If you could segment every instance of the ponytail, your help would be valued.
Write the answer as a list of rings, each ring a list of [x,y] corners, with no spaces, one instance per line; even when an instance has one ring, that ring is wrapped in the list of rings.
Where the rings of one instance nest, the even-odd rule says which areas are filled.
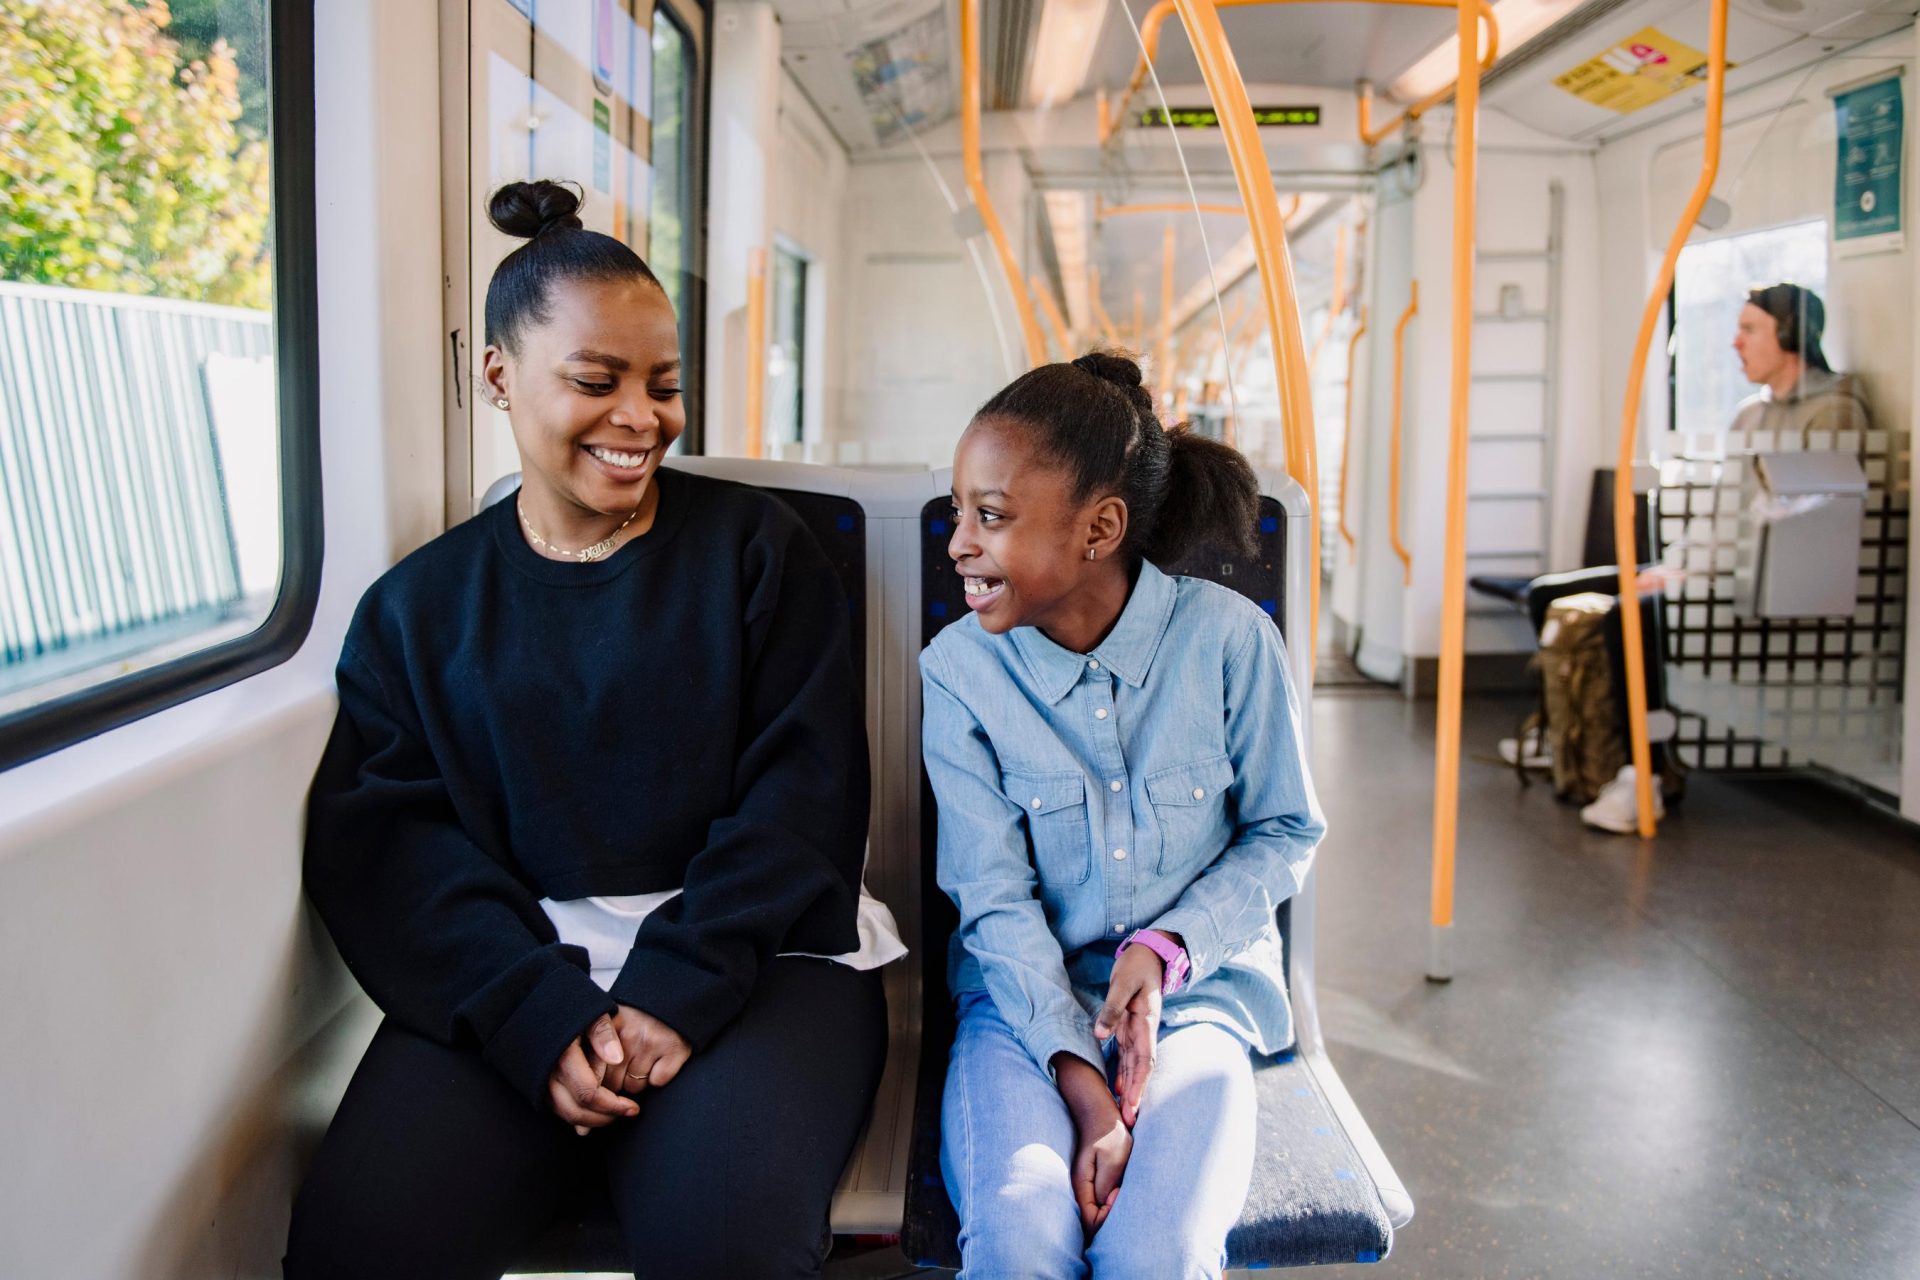
[[[1258,482],[1248,461],[1229,445],[1194,434],[1185,424],[1164,430],[1136,362],[1121,352],[1094,351],[1067,363],[1048,364],[1021,376],[983,405],[975,419],[1013,423],[1027,430],[1040,454],[1066,469],[1073,479],[1073,500],[1082,503],[1097,494],[1118,495],[1128,507],[1127,551],[1157,565],[1175,564],[1203,544],[1214,543],[1249,556],[1255,552],[1253,530],[1258,508]]]

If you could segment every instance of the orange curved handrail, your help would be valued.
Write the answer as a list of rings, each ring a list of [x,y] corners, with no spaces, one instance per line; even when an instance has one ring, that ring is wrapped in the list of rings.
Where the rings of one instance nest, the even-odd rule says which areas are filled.
[[[1358,95],[1358,129],[1362,141],[1369,146],[1375,145],[1409,122],[1421,118],[1426,112],[1455,94],[1459,83],[1458,79],[1453,83],[1432,92],[1411,105],[1392,121],[1376,130],[1371,129],[1372,86],[1363,82]],[[1480,16],[1486,27],[1486,48],[1480,57],[1478,74],[1484,76],[1497,59],[1499,50],[1499,34],[1497,22],[1488,6],[1483,1]],[[1421,3],[1425,0],[1388,0],[1393,3]]]
[[[1394,334],[1393,386],[1391,406],[1388,488],[1388,527],[1390,544],[1403,566],[1403,585],[1410,586],[1412,579],[1410,551],[1402,541],[1400,525],[1403,446],[1404,359],[1405,331],[1418,312],[1418,281],[1410,283],[1410,301],[1396,325]]]
[[[1139,34],[1143,50],[1116,107],[1110,108],[1103,95],[1099,109],[1098,140],[1103,146],[1123,127],[1129,106],[1148,78],[1150,61],[1157,57],[1158,40],[1166,20],[1175,10],[1177,0],[1160,0],[1140,19]],[[1453,93],[1453,84],[1422,99],[1374,137],[1368,137],[1367,121],[1369,108],[1365,95],[1361,101],[1361,136],[1370,146],[1409,119],[1416,119]],[[1217,8],[1286,3],[1391,3],[1418,7],[1457,8],[1456,0],[1212,0]],[[1479,20],[1486,25],[1488,47],[1480,62],[1483,75],[1497,57],[1498,31],[1489,0],[1475,0]]]
[[[1709,195],[1719,168],[1726,59],[1728,0],[1711,0],[1704,150],[1699,178],[1671,238],[1643,316],[1627,384],[1616,469],[1614,523],[1630,725],[1631,755],[1636,775],[1637,830],[1643,838],[1655,836],[1650,745],[1647,726],[1645,654],[1637,578],[1634,487],[1631,481],[1644,374],[1652,340],[1671,287],[1678,258]]]
[[[980,25],[975,0],[959,0],[962,56],[961,99],[961,127],[963,171],[967,189],[993,245],[1020,321],[1031,367],[1046,363],[1046,344],[1021,272],[985,182],[980,147],[981,92],[980,85]]]
[[[1358,325],[1350,336],[1346,382],[1345,416],[1338,501],[1338,530],[1348,547],[1350,561],[1356,551],[1356,540],[1348,522],[1348,500],[1356,360],[1358,344],[1368,328],[1368,310],[1363,303],[1360,308]]]

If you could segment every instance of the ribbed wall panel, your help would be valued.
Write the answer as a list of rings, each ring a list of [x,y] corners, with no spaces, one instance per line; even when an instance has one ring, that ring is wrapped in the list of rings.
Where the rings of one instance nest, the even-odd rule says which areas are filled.
[[[272,317],[234,308],[0,282],[0,667],[240,600],[239,572],[203,375],[206,358],[216,353],[252,360],[272,357]]]

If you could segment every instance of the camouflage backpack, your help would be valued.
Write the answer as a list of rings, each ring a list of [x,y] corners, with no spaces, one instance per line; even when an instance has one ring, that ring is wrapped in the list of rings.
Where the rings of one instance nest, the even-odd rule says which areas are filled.
[[[1619,733],[1620,713],[1605,636],[1606,619],[1615,606],[1613,597],[1591,592],[1564,597],[1550,604],[1536,660],[1542,673],[1544,734],[1552,757],[1552,778],[1556,795],[1582,805],[1590,803],[1628,760],[1627,746]]]

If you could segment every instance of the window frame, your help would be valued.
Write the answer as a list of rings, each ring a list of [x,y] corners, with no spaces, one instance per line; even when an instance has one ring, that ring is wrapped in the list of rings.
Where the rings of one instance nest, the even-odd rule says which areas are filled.
[[[282,566],[279,592],[263,623],[248,634],[0,717],[0,770],[5,770],[138,720],[281,664],[296,654],[308,635],[318,602],[324,546],[320,453],[315,185],[314,10],[310,3],[267,0],[271,118],[269,131],[274,269],[274,348],[280,459]]]

